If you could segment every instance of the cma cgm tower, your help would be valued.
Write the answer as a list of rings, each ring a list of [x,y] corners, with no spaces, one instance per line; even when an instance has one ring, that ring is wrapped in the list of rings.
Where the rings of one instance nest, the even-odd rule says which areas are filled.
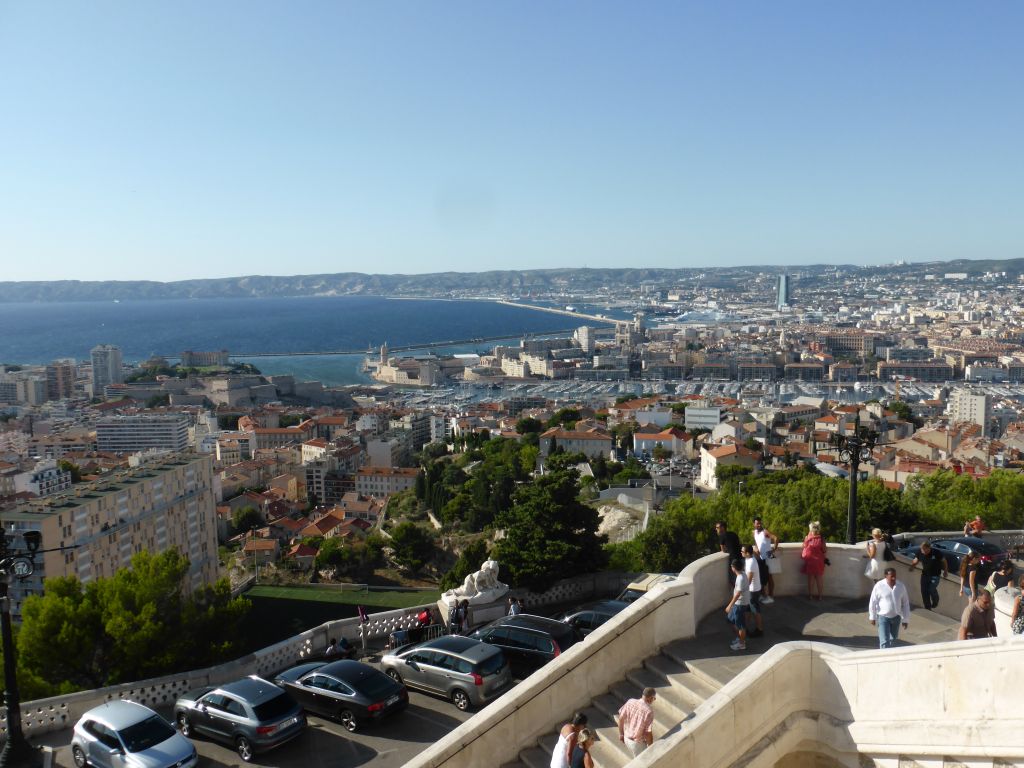
[[[777,305],[779,309],[789,306],[790,300],[790,291],[789,276],[783,272],[778,279],[778,288]]]

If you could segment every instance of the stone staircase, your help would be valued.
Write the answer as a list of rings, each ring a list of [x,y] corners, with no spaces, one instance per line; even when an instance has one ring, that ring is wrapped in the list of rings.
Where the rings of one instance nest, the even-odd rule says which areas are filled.
[[[588,727],[598,735],[590,751],[596,765],[606,768],[622,768],[633,758],[618,738],[616,713],[627,699],[639,697],[644,687],[653,687],[658,693],[655,705],[654,738],[660,739],[678,730],[682,722],[691,717],[696,708],[720,688],[735,671],[723,675],[724,670],[711,659],[692,660],[692,644],[678,640],[664,647],[660,654],[649,658],[583,709],[589,720]],[[562,722],[556,724],[556,729],[542,737],[537,745],[520,752],[517,761],[504,764],[501,768],[549,768],[552,752],[557,741],[557,730],[573,713],[567,713]],[[741,668],[754,661],[755,655],[735,657]]]

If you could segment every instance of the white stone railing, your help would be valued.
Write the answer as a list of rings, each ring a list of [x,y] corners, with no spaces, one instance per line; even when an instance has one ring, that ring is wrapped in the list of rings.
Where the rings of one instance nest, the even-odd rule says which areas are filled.
[[[170,705],[183,693],[200,686],[223,683],[253,674],[267,676],[320,652],[326,647],[328,638],[344,636],[357,646],[362,642],[359,619],[354,617],[330,622],[236,660],[208,668],[170,675],[163,677],[22,703],[23,731],[28,738],[73,726],[82,713],[99,704],[115,699],[128,699],[150,706]],[[367,642],[387,638],[394,630],[414,626],[416,613],[425,608],[432,608],[434,604],[371,614],[364,630]],[[6,738],[6,710],[0,706],[0,737]]]
[[[368,623],[361,626],[358,617],[330,621],[303,633],[235,660],[209,668],[22,703],[22,724],[27,738],[71,727],[85,711],[99,704],[115,699],[129,699],[153,707],[171,704],[183,693],[201,686],[219,684],[250,675],[268,676],[304,659],[316,658],[326,647],[329,639],[344,637],[356,647],[362,647],[364,641],[378,645],[397,630],[411,628],[417,624],[416,615],[425,608],[436,609],[435,602],[424,605],[370,614]],[[539,607],[567,601],[589,599],[595,595],[613,593],[630,580],[629,576],[616,573],[597,573],[560,581],[543,594],[514,589],[511,593],[525,599],[529,607]],[[0,705],[0,739],[6,739],[6,710]]]

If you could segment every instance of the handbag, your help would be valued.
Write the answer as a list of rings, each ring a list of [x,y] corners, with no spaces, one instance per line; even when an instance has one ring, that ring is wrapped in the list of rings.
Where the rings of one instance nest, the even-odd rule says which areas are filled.
[[[780,574],[782,571],[782,560],[773,554],[769,556],[766,562],[767,568],[769,574]]]

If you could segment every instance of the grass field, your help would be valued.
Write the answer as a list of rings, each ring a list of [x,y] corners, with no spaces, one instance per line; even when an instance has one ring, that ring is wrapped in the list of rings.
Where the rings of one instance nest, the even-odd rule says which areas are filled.
[[[257,585],[246,591],[245,596],[251,598],[255,597],[345,604],[388,609],[396,609],[436,602],[440,596],[440,591],[394,591],[354,589],[340,589],[336,587],[296,586],[271,586]]]
[[[424,591],[420,592],[390,591],[340,590],[335,588],[267,586],[259,585],[248,590],[244,595],[254,604],[242,628],[247,650],[253,650],[273,644],[329,621],[358,616],[357,606],[363,605],[369,613],[404,608],[436,602],[441,591]]]

